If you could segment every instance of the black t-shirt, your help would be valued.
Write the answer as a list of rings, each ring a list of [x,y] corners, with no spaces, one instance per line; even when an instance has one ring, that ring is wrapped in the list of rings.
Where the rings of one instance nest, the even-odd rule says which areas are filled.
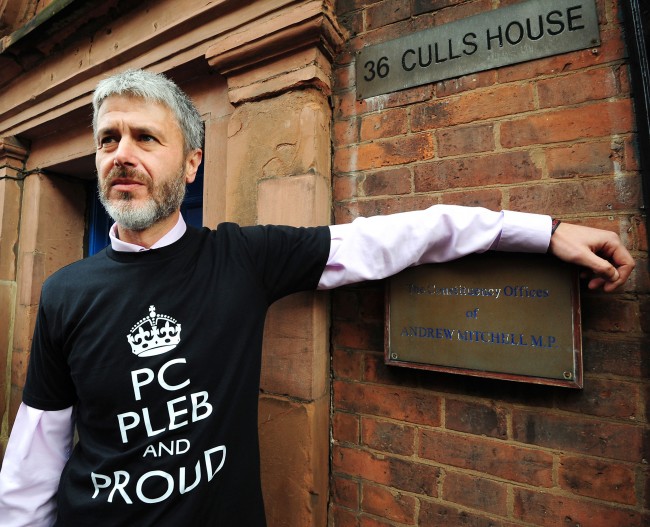
[[[184,236],[169,247],[138,253],[121,253],[110,248],[61,270],[48,279],[43,287],[23,400],[27,405],[44,410],[58,410],[74,405],[79,440],[63,472],[58,493],[58,526],[235,526],[260,527],[265,525],[259,474],[257,408],[263,327],[268,305],[287,294],[316,287],[328,255],[330,238],[328,228],[250,227],[223,224],[215,231],[189,228]]]

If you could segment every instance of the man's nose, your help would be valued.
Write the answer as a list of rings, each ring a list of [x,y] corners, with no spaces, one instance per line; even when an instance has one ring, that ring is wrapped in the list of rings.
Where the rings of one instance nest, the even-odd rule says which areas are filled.
[[[114,152],[114,164],[117,166],[134,166],[138,163],[135,154],[135,149],[133,143],[127,137],[122,137],[119,142]]]

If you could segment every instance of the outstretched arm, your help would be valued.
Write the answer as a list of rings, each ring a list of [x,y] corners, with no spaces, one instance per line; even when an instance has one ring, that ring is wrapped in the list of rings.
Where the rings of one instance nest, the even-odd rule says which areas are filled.
[[[603,288],[607,293],[613,291],[627,280],[635,266],[635,262],[616,234],[612,232],[568,223],[561,223],[557,228],[551,238],[549,251],[557,257],[563,260],[584,267],[592,274],[587,286],[591,289]]]
[[[385,278],[411,266],[423,264],[449,261],[469,254],[484,252],[488,250],[543,253],[547,251],[551,234],[551,220],[549,216],[508,211],[495,212],[481,207],[466,207],[450,205],[434,205],[428,209],[366,218],[357,218],[351,223],[330,226],[331,236],[330,255],[319,284],[319,289],[328,289],[355,282]]]
[[[561,222],[552,237],[550,216],[509,211],[496,212],[478,207],[466,207],[447,205],[436,205],[424,210],[367,218],[358,218],[349,224],[330,226],[331,238],[330,255],[319,284],[319,289],[328,289],[355,282],[385,278],[413,265],[449,261],[469,254],[488,250],[542,253],[549,251],[560,259],[587,268],[596,276],[589,281],[589,287],[593,289],[601,287],[609,293],[627,280],[634,266],[634,261],[615,233]]]

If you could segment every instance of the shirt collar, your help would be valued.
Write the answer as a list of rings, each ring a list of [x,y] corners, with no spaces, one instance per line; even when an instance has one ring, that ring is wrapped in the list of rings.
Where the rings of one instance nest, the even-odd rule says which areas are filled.
[[[148,249],[139,245],[123,241],[118,238],[117,231],[117,224],[115,223],[112,225],[109,231],[109,236],[112,249],[121,252],[141,252],[153,249],[164,247],[177,241],[183,236],[187,229],[187,227],[182,215],[179,214],[179,218],[175,226],[156,242]]]

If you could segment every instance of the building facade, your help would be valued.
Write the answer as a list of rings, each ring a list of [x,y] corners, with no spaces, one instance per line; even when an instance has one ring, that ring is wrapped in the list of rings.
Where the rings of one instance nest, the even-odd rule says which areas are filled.
[[[303,293],[274,304],[266,322],[259,418],[265,499],[269,526],[403,527],[455,525],[640,527],[650,522],[649,431],[647,229],[643,213],[644,131],[640,100],[633,89],[625,0],[595,0],[600,42],[593,46],[416,85],[365,98],[359,96],[358,53],[366,47],[521,3],[511,0],[259,0],[108,2],[11,0],[0,4],[0,381],[1,444],[4,449],[21,398],[40,288],[47,275],[88,253],[89,210],[95,176],[90,101],[94,85],[104,76],[130,67],[166,73],[193,97],[205,121],[203,223],[316,225],[348,222],[357,217],[418,209],[439,203],[536,212],[618,232],[638,263],[625,289],[609,295],[581,290],[584,387],[580,390],[386,366],[384,359],[385,283],[362,284],[326,294]]]

